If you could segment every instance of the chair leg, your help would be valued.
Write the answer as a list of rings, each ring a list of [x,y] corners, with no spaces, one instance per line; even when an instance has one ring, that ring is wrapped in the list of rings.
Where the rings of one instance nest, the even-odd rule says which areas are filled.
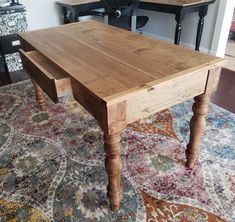
[[[104,23],[107,24],[108,24],[109,17],[107,16],[109,15],[105,15],[104,18]]]
[[[136,32],[136,27],[137,17],[134,15],[135,16],[131,16],[131,30],[132,32]]]

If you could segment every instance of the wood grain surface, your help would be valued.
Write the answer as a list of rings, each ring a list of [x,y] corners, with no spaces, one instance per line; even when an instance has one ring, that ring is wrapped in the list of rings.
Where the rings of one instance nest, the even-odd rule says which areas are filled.
[[[170,44],[123,30],[93,21],[70,24],[54,28],[35,31],[20,34],[21,37],[35,48],[39,52],[44,55],[66,73],[82,84],[99,98],[107,102],[125,100],[126,97],[133,96],[142,90],[145,90],[168,80],[199,70],[208,69],[219,63],[221,63],[225,60],[219,58],[171,44]]]

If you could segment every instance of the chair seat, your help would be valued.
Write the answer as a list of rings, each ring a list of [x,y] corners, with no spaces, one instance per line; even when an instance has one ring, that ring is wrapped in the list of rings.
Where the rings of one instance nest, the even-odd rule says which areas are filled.
[[[129,17],[124,17],[116,18],[110,17],[108,21],[109,25],[110,25],[124,29],[129,30],[130,32],[131,28],[131,18]],[[137,29],[141,28],[145,26],[149,19],[147,16],[137,16],[136,21],[136,29]]]

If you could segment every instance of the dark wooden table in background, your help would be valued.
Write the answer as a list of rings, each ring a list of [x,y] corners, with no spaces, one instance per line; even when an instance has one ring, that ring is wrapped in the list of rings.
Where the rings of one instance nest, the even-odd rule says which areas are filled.
[[[204,19],[207,14],[209,4],[213,4],[216,0],[140,0],[140,9],[155,11],[172,14],[176,15],[175,16],[176,24],[174,40],[174,44],[180,44],[181,33],[182,27],[182,23],[185,18],[185,15],[194,12],[198,12],[199,18],[199,22],[198,22],[196,39],[195,50],[199,50],[203,31],[204,23]],[[98,9],[103,7],[101,1],[97,0],[58,0],[57,2],[61,7],[65,25],[66,23],[73,21],[78,21],[79,16],[87,15],[91,14],[90,11],[93,10]],[[67,17],[69,11],[71,14],[71,20]]]

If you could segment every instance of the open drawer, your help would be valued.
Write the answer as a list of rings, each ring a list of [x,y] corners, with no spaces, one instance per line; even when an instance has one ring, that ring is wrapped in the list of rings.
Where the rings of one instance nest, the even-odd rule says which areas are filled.
[[[37,51],[33,51],[25,52],[21,49],[20,48],[21,59],[22,57],[23,66],[25,70],[30,76],[42,89],[55,103],[58,102],[58,97],[62,96],[66,94],[71,93],[71,86],[69,77],[66,74],[62,69],[57,66],[43,55]]]

